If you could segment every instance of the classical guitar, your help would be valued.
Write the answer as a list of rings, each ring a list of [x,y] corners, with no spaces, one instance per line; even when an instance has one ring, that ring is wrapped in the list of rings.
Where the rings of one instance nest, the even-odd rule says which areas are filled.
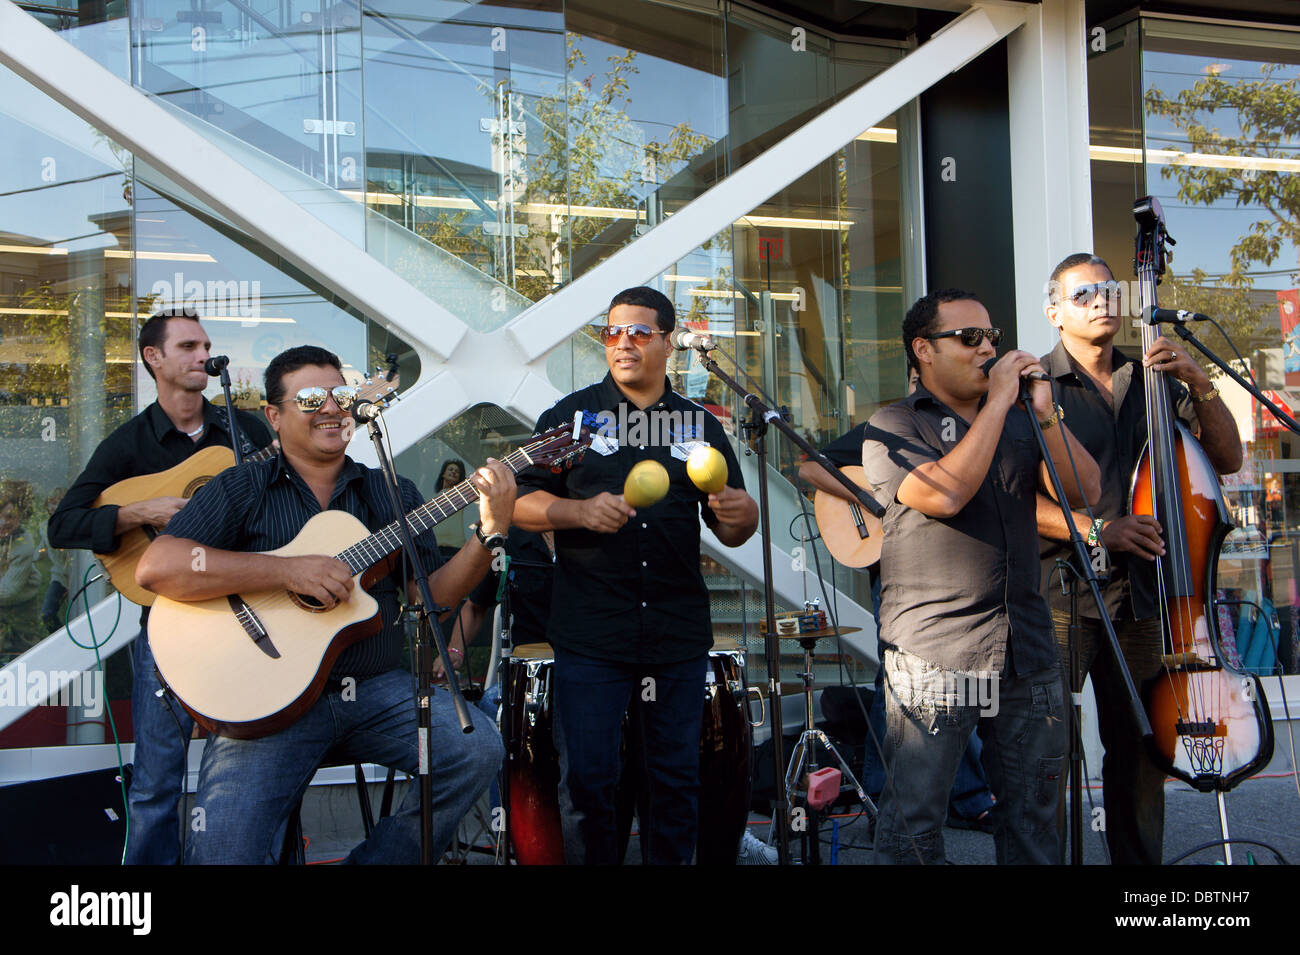
[[[158,497],[180,497],[188,499],[216,475],[235,464],[234,452],[229,448],[215,446],[200,450],[179,464],[165,471],[125,479],[106,488],[91,506],[116,505],[120,507]],[[152,606],[156,596],[137,585],[135,578],[136,566],[145,549],[161,529],[146,525],[119,534],[119,547],[113,552],[95,554],[114,586],[124,598],[142,606]],[[385,377],[369,378],[362,384],[358,399],[379,402],[393,399],[398,386],[393,367]],[[263,461],[276,453],[274,445],[270,445],[246,457],[246,461]]]
[[[861,568],[876,563],[880,558],[883,535],[881,522],[855,501],[851,502],[819,489],[814,496],[814,514],[819,532],[829,552],[840,563],[848,567]],[[860,487],[866,488],[865,472],[861,466],[849,466],[841,469],[843,474]]]
[[[290,543],[270,553],[279,556],[332,554],[349,565],[357,583],[350,600],[326,610],[309,597],[278,589],[189,602],[157,597],[148,623],[149,639],[159,672],[189,713],[205,728],[236,739],[258,738],[288,726],[315,703],[337,658],[346,647],[380,631],[379,605],[365,590],[391,571],[401,545],[397,521],[372,534],[358,519],[343,511],[331,510],[314,515]],[[590,443],[590,428],[577,421],[537,436],[502,459],[514,473],[533,465],[556,468],[580,455]],[[413,534],[420,534],[479,499],[468,479],[407,514]]]

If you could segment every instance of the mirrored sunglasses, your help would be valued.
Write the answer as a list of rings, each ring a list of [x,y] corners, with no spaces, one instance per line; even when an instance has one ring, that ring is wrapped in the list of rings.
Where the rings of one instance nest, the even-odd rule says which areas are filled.
[[[348,411],[356,400],[360,390],[357,386],[345,385],[341,385],[328,389],[318,386],[303,388],[294,396],[294,400],[298,407],[305,413],[314,413],[320,410],[325,404],[327,397],[332,395],[340,410]]]
[[[641,323],[623,325],[610,325],[600,329],[599,336],[606,347],[611,347],[615,345],[622,334],[626,333],[633,343],[639,345],[647,344],[656,335],[666,334],[662,331]]]
[[[1099,293],[1110,299],[1113,295],[1117,300],[1122,287],[1117,280],[1109,280],[1104,282],[1083,284],[1075,288],[1070,292],[1069,297],[1076,307],[1085,307],[1091,304]]]

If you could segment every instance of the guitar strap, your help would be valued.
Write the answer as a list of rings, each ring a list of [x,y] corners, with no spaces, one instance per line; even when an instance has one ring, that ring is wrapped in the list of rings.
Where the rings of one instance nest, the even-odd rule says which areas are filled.
[[[250,440],[246,431],[241,428],[239,432],[240,442],[240,449],[245,459],[259,450]],[[214,410],[222,426],[228,435],[233,434],[228,409],[223,405],[213,405]]]

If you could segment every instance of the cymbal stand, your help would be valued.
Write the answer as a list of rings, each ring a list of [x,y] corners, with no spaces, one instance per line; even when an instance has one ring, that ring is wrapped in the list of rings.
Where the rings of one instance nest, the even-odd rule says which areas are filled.
[[[788,814],[792,813],[794,797],[802,792],[806,798],[808,786],[806,778],[818,770],[817,748],[820,743],[838,762],[842,775],[841,789],[847,779],[868,812],[874,817],[878,813],[876,807],[842,755],[824,732],[816,727],[814,711],[814,693],[813,650],[818,637],[812,636],[798,640],[804,651],[804,670],[800,674],[804,687],[806,725],[792,751],[790,764],[785,777],[785,788],[790,805]],[[809,804],[803,840],[803,864],[821,864],[819,841],[817,811]]]

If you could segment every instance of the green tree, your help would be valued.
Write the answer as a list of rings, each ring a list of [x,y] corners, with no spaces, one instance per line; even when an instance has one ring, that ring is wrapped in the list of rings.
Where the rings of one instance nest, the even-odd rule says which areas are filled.
[[[1266,324],[1275,312],[1271,305],[1252,303],[1250,292],[1254,284],[1252,270],[1275,263],[1286,245],[1300,246],[1300,178],[1269,160],[1294,160],[1295,143],[1300,139],[1300,78],[1282,79],[1276,75],[1283,65],[1262,64],[1259,79],[1230,81],[1215,72],[1172,97],[1153,87],[1144,94],[1147,112],[1170,120],[1186,139],[1189,153],[1245,157],[1255,161],[1225,166],[1170,164],[1161,169],[1162,178],[1176,180],[1179,200],[1205,206],[1226,202],[1258,212],[1259,218],[1230,246],[1230,271],[1213,281],[1200,268],[1169,282],[1169,305],[1216,315],[1238,343],[1251,347],[1276,347],[1277,329]],[[1224,115],[1238,127],[1236,133],[1224,133],[1214,121]]]

